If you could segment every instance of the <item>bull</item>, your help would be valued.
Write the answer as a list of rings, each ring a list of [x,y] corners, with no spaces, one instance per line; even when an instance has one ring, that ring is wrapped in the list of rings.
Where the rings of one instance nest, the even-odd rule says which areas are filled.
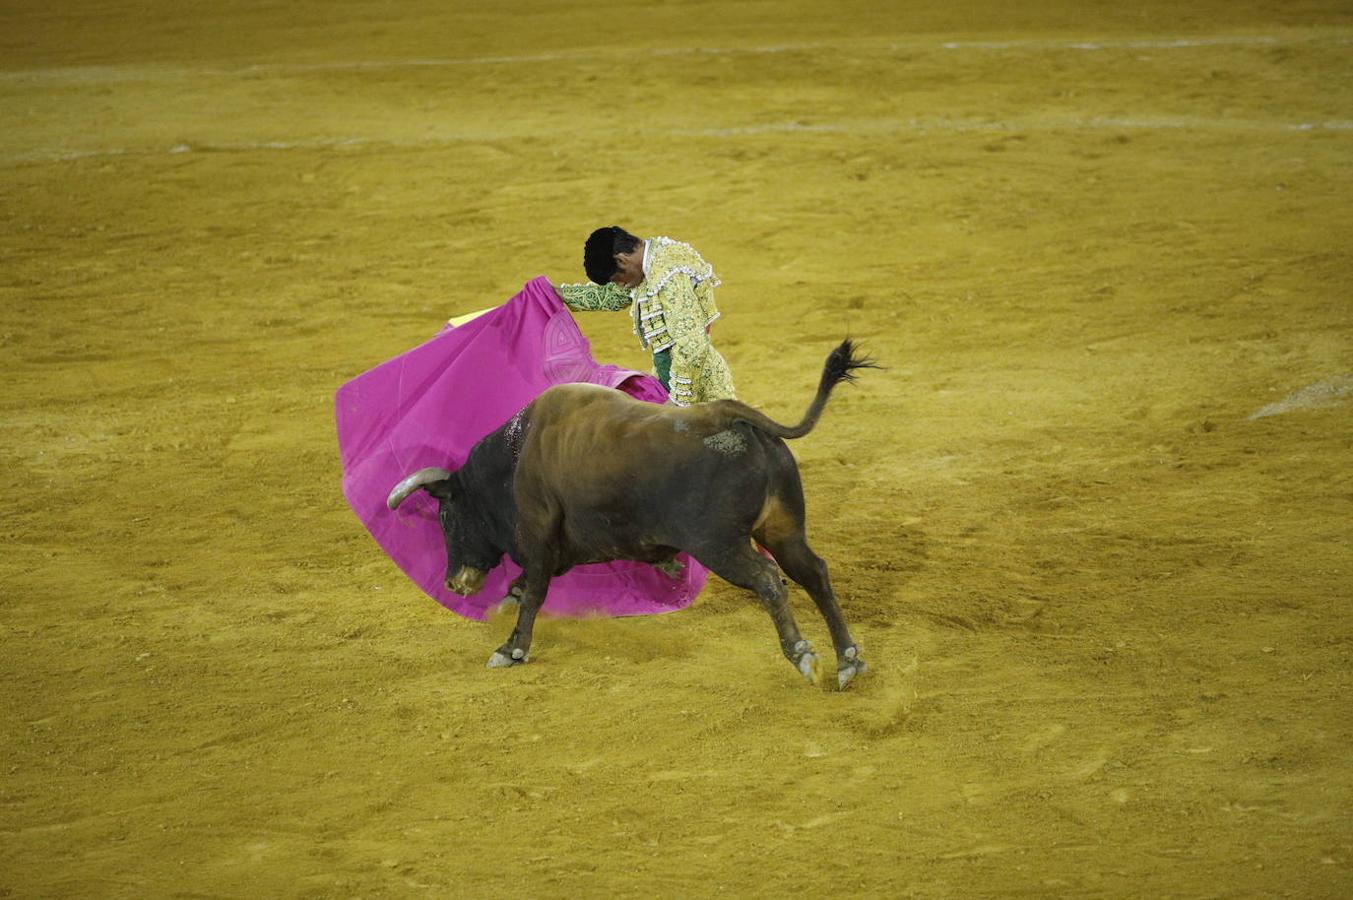
[[[754,550],[753,540],[769,550],[785,574],[808,592],[828,625],[837,659],[837,687],[841,689],[867,669],[838,604],[825,562],[812,551],[805,538],[805,507],[799,471],[785,441],[805,436],[814,428],[836,384],[855,381],[857,369],[877,367],[846,340],[828,355],[815,396],[799,424],[787,428],[739,401],[723,400],[683,407],[646,403],[609,388],[586,383],[550,387],[504,425],[477,443],[460,469],[423,468],[398,482],[386,501],[392,511],[420,488],[437,499],[447,558],[446,587],[465,597],[479,591],[489,570],[506,554],[524,570],[509,594],[519,602],[516,628],[488,660],[488,667],[514,666],[528,662],[534,622],[552,578],[577,565],[624,559],[670,567],[681,550],[727,581],[756,593],[774,621],[783,655],[813,684],[821,679],[819,660],[811,644],[801,636],[789,606],[787,587],[774,563]]]

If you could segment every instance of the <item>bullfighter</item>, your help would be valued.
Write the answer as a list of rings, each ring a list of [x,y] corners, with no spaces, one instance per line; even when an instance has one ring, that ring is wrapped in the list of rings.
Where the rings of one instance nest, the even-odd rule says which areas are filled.
[[[721,283],[710,266],[691,245],[661,235],[642,240],[617,225],[596,229],[584,243],[584,267],[591,284],[555,284],[556,292],[569,308],[580,311],[631,309],[634,331],[642,347],[653,354],[655,373],[677,406],[720,399],[736,399],[731,373],[725,360],[710,340],[710,327],[719,316],[712,290]]]

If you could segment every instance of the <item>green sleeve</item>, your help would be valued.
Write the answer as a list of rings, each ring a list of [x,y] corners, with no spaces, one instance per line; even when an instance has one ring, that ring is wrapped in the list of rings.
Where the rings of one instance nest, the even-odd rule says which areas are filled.
[[[591,283],[582,284],[561,284],[555,285],[556,290],[567,307],[577,311],[617,311],[627,308],[632,301],[629,291],[613,283],[599,285]]]

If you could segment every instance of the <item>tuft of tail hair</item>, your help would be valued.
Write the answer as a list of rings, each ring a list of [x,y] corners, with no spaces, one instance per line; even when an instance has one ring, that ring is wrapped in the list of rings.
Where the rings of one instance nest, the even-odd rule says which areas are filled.
[[[739,418],[768,433],[784,439],[792,439],[806,436],[817,423],[835,386],[842,382],[856,382],[858,370],[867,368],[880,369],[871,357],[860,354],[852,341],[847,338],[829,354],[824,366],[818,389],[803,418],[797,425],[790,427],[779,424],[757,411],[748,408]]]

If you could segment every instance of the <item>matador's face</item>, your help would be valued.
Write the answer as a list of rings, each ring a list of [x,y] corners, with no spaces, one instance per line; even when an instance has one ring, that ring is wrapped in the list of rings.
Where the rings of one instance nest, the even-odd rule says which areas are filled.
[[[633,288],[640,284],[644,279],[643,265],[644,246],[641,245],[628,253],[616,253],[615,260],[618,268],[616,273],[612,276],[611,281],[624,287]]]

